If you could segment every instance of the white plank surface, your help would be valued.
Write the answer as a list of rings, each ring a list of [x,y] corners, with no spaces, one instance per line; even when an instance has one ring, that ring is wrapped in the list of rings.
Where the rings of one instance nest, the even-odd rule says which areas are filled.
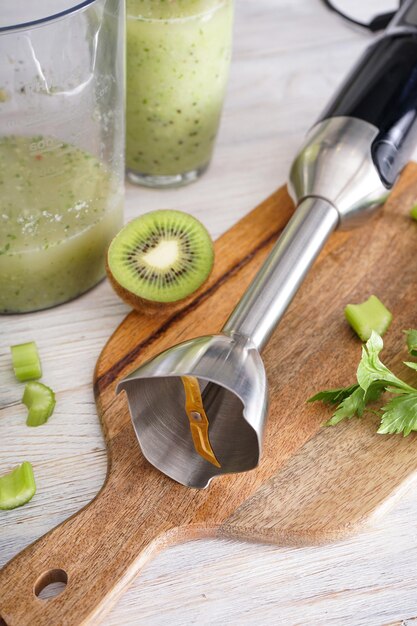
[[[106,619],[107,626],[143,624],[150,626],[208,624],[358,625],[379,626],[396,622],[412,625],[417,619],[417,505],[415,489],[376,525],[351,540],[320,548],[289,549],[216,540],[195,542],[167,550],[150,563]],[[289,163],[303,136],[355,58],[369,41],[369,36],[345,25],[335,16],[325,11],[317,0],[237,0],[235,47],[230,83],[220,136],[212,167],[200,183],[181,190],[160,192],[127,187],[126,219],[155,208],[179,208],[197,215],[216,238],[285,180]],[[106,457],[93,399],[91,381],[94,364],[102,346],[128,310],[116,297],[105,282],[84,297],[56,309],[31,315],[0,317],[0,473],[26,458],[34,463],[39,491],[29,505],[11,512],[0,512],[0,566],[24,547],[83,506],[95,495],[105,477]],[[44,380],[58,392],[57,408],[47,427],[35,430],[27,429],[23,418],[25,411],[19,403],[21,391],[11,372],[8,345],[34,339],[38,342],[44,368]],[[364,14],[392,6],[390,0],[343,0],[343,5]]]

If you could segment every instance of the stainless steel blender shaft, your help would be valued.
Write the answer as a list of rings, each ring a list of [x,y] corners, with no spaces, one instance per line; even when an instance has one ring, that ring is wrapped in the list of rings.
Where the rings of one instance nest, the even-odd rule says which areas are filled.
[[[292,300],[304,278],[329,236],[337,226],[339,221],[339,213],[333,205],[321,198],[306,198],[300,204],[263,266],[226,323],[222,332],[229,335],[238,334],[250,338],[257,349],[261,351]]]

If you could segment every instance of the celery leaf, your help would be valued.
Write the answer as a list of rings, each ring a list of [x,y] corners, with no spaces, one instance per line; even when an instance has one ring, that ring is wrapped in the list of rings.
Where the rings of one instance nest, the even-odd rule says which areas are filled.
[[[383,415],[381,420],[381,424],[377,432],[380,434],[398,434],[402,433],[404,437],[408,436],[411,432],[417,430],[417,391],[410,393],[404,393],[397,395],[391,399],[387,405],[383,407]]]

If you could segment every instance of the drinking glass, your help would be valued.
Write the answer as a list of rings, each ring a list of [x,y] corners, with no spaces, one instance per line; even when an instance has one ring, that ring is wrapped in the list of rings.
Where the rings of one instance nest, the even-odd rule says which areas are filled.
[[[127,174],[131,182],[153,187],[178,186],[194,181],[206,170],[211,158],[221,115],[230,62],[232,40],[233,0],[127,0],[127,125],[126,148]]]

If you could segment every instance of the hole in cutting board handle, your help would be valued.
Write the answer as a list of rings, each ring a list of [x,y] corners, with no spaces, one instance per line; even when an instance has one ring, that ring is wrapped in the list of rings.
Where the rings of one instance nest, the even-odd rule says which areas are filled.
[[[43,573],[36,581],[34,587],[34,592],[36,596],[43,600],[48,600],[58,596],[65,590],[68,582],[68,575],[63,569],[58,568],[54,569],[51,569]]]

